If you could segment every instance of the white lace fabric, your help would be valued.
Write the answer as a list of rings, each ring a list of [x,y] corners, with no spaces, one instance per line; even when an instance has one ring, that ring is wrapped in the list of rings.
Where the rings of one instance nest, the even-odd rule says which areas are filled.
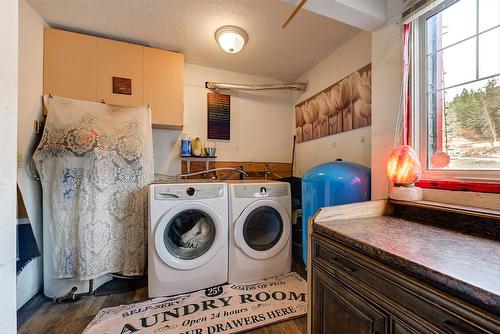
[[[75,278],[81,280],[93,279],[108,273],[119,273],[123,275],[143,275],[146,260],[147,186],[154,178],[151,120],[150,111],[148,107],[124,107],[46,96],[44,100],[48,115],[42,139],[33,157],[42,182],[44,207],[44,224],[48,224],[52,242],[52,254],[44,254],[53,258],[53,278]]]

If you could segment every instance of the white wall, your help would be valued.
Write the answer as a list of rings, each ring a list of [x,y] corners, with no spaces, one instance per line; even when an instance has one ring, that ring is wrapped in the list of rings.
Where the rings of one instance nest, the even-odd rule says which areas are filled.
[[[371,158],[373,162],[372,169],[372,200],[387,198],[388,186],[386,171],[386,161],[393,148],[395,127],[399,103],[402,78],[402,50],[401,25],[397,23],[400,19],[402,10],[402,3],[396,0],[387,0],[388,21],[382,28],[372,33],[372,149]]]
[[[43,85],[43,29],[46,25],[45,21],[41,18],[25,0],[20,0],[19,5],[19,93],[18,138],[17,149],[19,162],[17,176],[19,185],[39,249],[42,251],[42,223],[41,190],[40,183],[29,176],[29,162],[36,144],[37,135],[33,134],[33,120],[38,119],[42,120],[42,101],[41,97]],[[42,257],[38,257],[28,264],[17,278],[17,307],[19,308],[40,290],[42,285]]]
[[[291,126],[293,116],[292,107],[292,91],[248,92],[230,92],[231,98],[231,141],[216,141],[218,161],[258,161],[291,162],[293,135],[293,130]],[[190,64],[185,64],[184,95],[184,132],[191,137],[199,136],[205,143],[207,135],[207,90],[205,86],[205,81],[210,81],[249,84],[264,84],[277,82],[265,78]],[[174,175],[180,173],[180,165],[179,152],[181,132],[161,129],[153,129],[153,141],[156,173]]]
[[[0,168],[0,294],[0,332],[5,333],[16,333],[16,298],[15,291],[16,287],[15,274],[16,248],[16,145],[18,97],[18,0],[1,0],[0,5],[0,43],[2,47],[0,54],[0,155],[1,159]]]
[[[367,126],[349,131],[297,144],[296,149],[295,176],[301,176],[309,169],[319,164],[341,158],[345,161],[350,161],[359,163],[369,167],[371,162],[371,127]],[[308,81],[308,88],[302,95],[296,96],[295,105],[333,84],[339,81],[353,72],[371,62],[371,34],[367,32],[360,32],[298,79],[297,81]]]

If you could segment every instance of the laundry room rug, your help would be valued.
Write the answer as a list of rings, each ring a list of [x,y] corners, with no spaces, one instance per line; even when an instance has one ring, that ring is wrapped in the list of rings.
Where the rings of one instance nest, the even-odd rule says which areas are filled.
[[[293,272],[264,280],[239,284],[228,284],[191,293],[168,297],[155,298],[144,302],[102,309],[85,329],[83,334],[161,333],[176,334],[195,334],[236,333],[264,326],[305,315],[307,311],[306,290],[306,281],[296,273]]]

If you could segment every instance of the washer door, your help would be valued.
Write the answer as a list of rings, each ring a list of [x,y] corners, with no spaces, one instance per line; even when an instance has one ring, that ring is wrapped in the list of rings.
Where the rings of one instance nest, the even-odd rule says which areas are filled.
[[[170,266],[179,269],[187,270],[196,268],[210,261],[215,255],[224,245],[223,241],[227,239],[227,227],[220,215],[210,206],[200,202],[191,202],[187,203],[182,203],[168,210],[160,219],[160,221],[155,231],[155,247],[158,254],[163,261]]]
[[[273,257],[283,249],[290,237],[290,218],[287,212],[283,206],[277,202],[272,200],[259,200],[246,207],[236,221],[235,224],[234,236],[236,243],[241,250],[249,256],[256,259],[265,259]]]

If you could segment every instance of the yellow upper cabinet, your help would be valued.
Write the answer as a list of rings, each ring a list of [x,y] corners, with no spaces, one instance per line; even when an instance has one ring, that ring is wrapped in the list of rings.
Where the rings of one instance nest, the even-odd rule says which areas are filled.
[[[184,108],[183,101],[183,84],[184,58],[183,54],[148,47],[144,47],[144,104],[152,106],[152,122],[155,126],[162,127],[179,127],[183,125],[183,112]]]
[[[183,90],[184,58],[182,54],[101,38],[48,28],[45,30],[44,53],[44,94],[49,94],[82,100],[102,102],[115,105],[134,106],[150,105],[152,110],[152,122],[154,127],[171,128],[180,128],[183,124]],[[113,77],[117,78],[113,84]]]
[[[143,48],[142,46],[101,38],[97,38],[97,94],[98,100],[110,104],[128,106],[140,106],[144,105],[143,96]],[[125,79],[130,79],[130,95],[126,94],[113,92],[113,77]]]
[[[44,66],[43,89],[44,96],[50,94],[60,96],[89,101],[97,101],[97,61],[96,57],[97,47],[97,38],[81,34],[73,33],[55,29],[46,28],[44,31]]]

